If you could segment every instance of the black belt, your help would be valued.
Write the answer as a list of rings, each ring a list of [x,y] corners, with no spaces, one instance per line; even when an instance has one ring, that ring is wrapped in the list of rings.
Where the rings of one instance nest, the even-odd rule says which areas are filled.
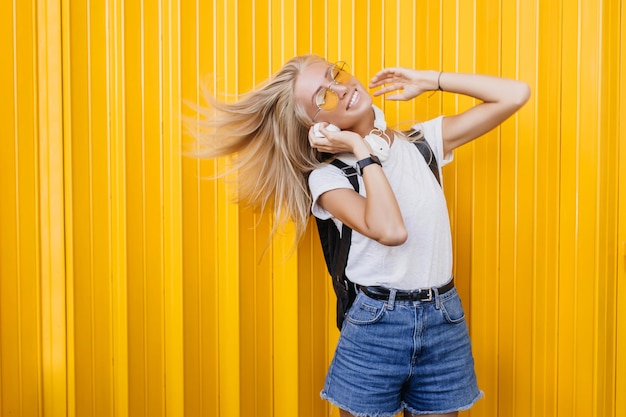
[[[395,300],[406,301],[431,301],[434,296],[434,288],[425,288],[427,289],[409,290],[411,291],[401,290],[396,290]],[[379,300],[388,300],[391,292],[389,288],[377,286],[365,286],[357,285],[357,288],[371,298]],[[454,288],[454,281],[450,281],[450,282],[436,289],[439,295],[443,294]]]

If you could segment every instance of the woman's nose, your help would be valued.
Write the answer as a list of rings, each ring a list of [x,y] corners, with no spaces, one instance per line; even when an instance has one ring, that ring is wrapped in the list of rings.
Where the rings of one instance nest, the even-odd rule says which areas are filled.
[[[340,99],[344,97],[348,92],[348,86],[344,84],[337,83],[333,83],[332,87],[331,85],[331,90],[335,92]]]

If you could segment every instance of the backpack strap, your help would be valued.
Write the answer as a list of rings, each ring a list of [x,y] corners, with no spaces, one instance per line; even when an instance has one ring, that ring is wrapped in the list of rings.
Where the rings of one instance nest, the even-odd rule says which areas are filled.
[[[338,257],[335,267],[335,275],[334,279],[345,286],[346,290],[349,290],[351,282],[347,280],[344,276],[345,269],[351,243],[352,229],[342,223],[342,229],[340,245]],[[347,177],[355,191],[359,193],[359,185],[355,168],[338,159],[334,159],[331,164],[343,171],[344,175]]]
[[[439,174],[438,164],[431,147],[422,134],[422,137],[418,139],[413,142],[420,152],[424,158],[440,186],[441,182]],[[421,135],[421,131],[413,129],[407,132],[405,132],[408,138],[413,138]]]

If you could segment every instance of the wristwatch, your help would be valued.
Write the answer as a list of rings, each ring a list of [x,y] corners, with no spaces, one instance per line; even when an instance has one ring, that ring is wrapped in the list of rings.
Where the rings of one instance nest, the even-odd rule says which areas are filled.
[[[370,154],[370,156],[360,160],[356,162],[356,166],[355,167],[356,171],[359,176],[362,176],[362,172],[364,168],[372,164],[377,164],[382,167],[382,164],[379,159],[376,155]]]

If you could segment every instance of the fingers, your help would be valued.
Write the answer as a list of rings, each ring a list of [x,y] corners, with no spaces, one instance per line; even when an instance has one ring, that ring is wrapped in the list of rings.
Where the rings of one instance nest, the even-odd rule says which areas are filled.
[[[309,142],[311,147],[316,149],[321,152],[332,153],[334,154],[342,152],[352,152],[354,147],[363,141],[361,136],[355,132],[347,131],[334,131],[325,127],[320,127],[319,132],[323,134],[323,137],[316,136],[313,128],[310,128],[309,133]]]
[[[380,71],[371,79],[370,88],[381,87],[381,89],[373,93],[374,97],[385,95],[385,100],[390,100],[394,101],[401,100],[407,100],[408,96],[404,91],[409,81],[406,76],[404,68],[385,68]],[[398,92],[394,94],[388,94],[393,92]]]
[[[313,125],[309,130],[308,138],[311,147],[316,149],[322,152],[326,152],[333,147],[331,147],[330,138],[335,132],[328,130],[323,126],[319,126],[319,131],[323,136],[316,135]]]
[[[370,83],[370,87],[377,86],[394,82],[399,80],[400,77],[402,77],[402,68],[384,68],[375,74],[372,78]]]
[[[404,101],[408,100],[408,97],[403,94],[392,94],[391,95],[387,95],[383,98],[386,100],[389,101]]]
[[[386,94],[395,91],[403,91],[404,89],[404,84],[402,83],[392,83],[386,85],[382,88],[379,90],[374,92],[372,96],[378,96]],[[391,96],[387,96],[387,99],[390,99]]]
[[[311,147],[316,148],[318,147],[321,138],[322,139],[326,139],[317,135],[313,126],[311,126],[309,130],[308,138]],[[320,128],[320,133],[321,131],[324,128]]]

